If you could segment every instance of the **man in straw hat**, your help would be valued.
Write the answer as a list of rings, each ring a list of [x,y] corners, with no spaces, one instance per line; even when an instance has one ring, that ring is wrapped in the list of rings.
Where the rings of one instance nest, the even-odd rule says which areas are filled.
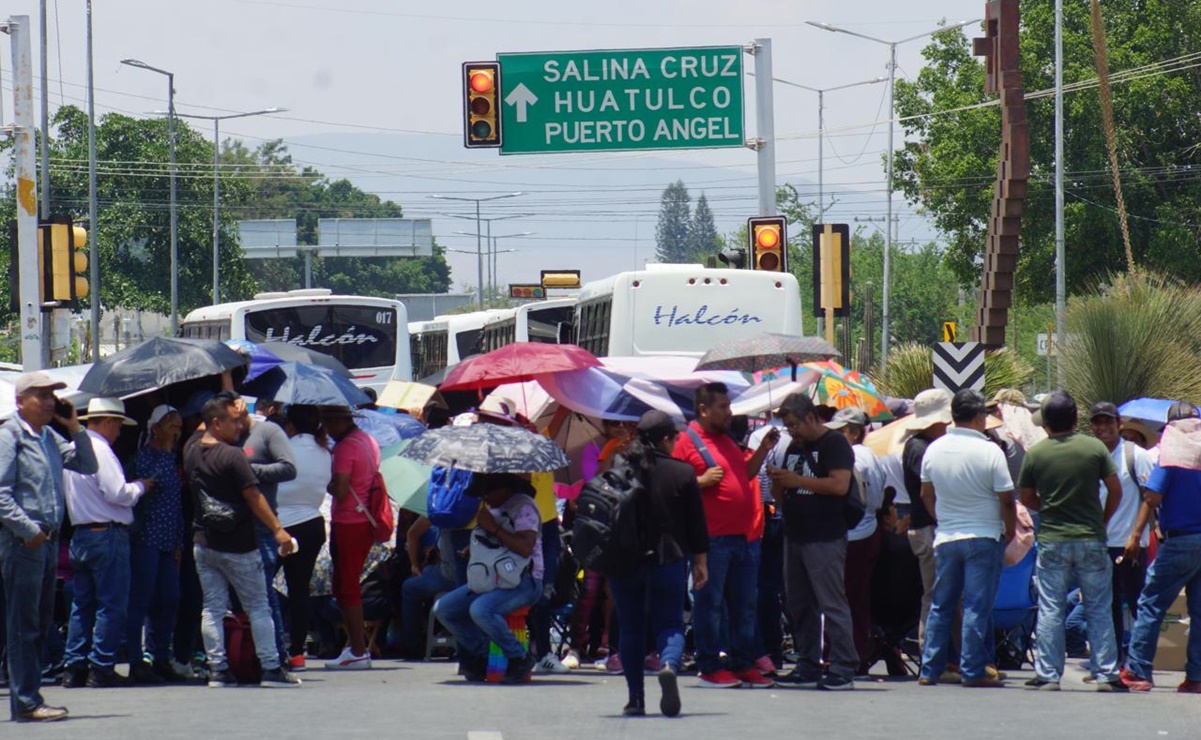
[[[17,722],[57,721],[67,717],[67,709],[45,705],[40,692],[44,635],[52,619],[59,532],[65,511],[62,470],[68,469],[86,473],[96,473],[97,463],[90,437],[84,432],[70,403],[57,400],[53,391],[66,387],[40,372],[22,374],[15,382],[17,412],[0,426],[0,568],[6,605],[7,649],[11,714]],[[64,440],[48,427],[55,420],[70,432],[71,441]]]
[[[930,444],[944,435],[948,426],[952,421],[951,405],[952,395],[944,389],[928,389],[918,394],[913,402],[914,414],[905,420],[906,427],[914,434],[905,444],[902,455],[904,483],[911,502],[911,520],[908,536],[911,548],[919,563],[923,587],[919,628],[919,642],[924,650],[926,625],[933,597],[936,575],[934,552],[935,522],[932,514],[924,505],[921,494],[921,470],[926,451]]]
[[[94,398],[89,403],[84,419],[98,464],[98,470],[91,474],[69,472],[65,474],[66,503],[74,529],[70,545],[70,560],[74,575],[74,596],[71,608],[64,662],[67,668],[62,681],[64,688],[90,687],[101,688],[125,685],[127,681],[115,672],[116,653],[123,639],[131,579],[129,526],[134,522],[133,507],[153,484],[151,479],[127,482],[121,464],[112,448],[120,436],[123,426],[134,426],[135,422],[126,416],[123,402],[115,398]]]

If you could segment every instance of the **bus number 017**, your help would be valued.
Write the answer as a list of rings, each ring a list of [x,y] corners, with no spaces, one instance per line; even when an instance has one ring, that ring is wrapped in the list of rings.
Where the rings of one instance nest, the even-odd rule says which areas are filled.
[[[390,311],[382,311],[376,313],[376,320],[377,324],[386,325],[390,325],[393,323],[394,313]]]

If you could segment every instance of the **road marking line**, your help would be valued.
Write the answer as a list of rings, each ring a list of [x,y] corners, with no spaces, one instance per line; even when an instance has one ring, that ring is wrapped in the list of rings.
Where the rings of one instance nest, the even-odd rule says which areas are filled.
[[[467,734],[467,740],[504,740],[501,732],[495,731],[469,731]]]

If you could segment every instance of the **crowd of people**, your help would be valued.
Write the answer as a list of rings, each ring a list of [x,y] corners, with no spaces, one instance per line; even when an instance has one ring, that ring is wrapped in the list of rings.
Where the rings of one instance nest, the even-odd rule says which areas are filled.
[[[40,693],[47,675],[68,689],[200,681],[215,689],[247,681],[225,637],[242,614],[257,658],[255,679],[265,688],[293,688],[315,653],[329,670],[371,670],[374,651],[414,660],[425,656],[429,614],[452,635],[458,672],[467,681],[527,682],[535,672],[566,673],[590,661],[627,680],[626,716],[647,713],[646,674],[656,676],[663,715],[681,713],[680,678],[694,672],[703,688],[768,688],[781,684],[843,692],[882,660],[893,674],[903,673],[910,636],[921,686],[1004,687],[1006,679],[991,615],[1003,569],[1036,556],[1037,621],[1032,633],[1035,674],[1026,688],[1057,691],[1064,673],[1069,603],[1081,604],[1091,678],[1098,691],[1149,691],[1159,628],[1171,603],[1187,584],[1193,618],[1201,614],[1201,471],[1159,463],[1154,434],[1104,401],[1089,408],[1085,435],[1072,396],[1054,391],[1033,410],[1019,393],[927,390],[913,399],[895,449],[879,455],[865,443],[872,425],[861,410],[822,407],[806,394],[789,395],[757,427],[732,413],[728,388],[708,382],[695,390],[694,419],[685,426],[654,410],[635,423],[608,421],[559,473],[475,473],[434,467],[429,487],[470,506],[455,519],[443,510],[398,515],[394,551],[381,556],[366,496],[380,475],[380,446],[348,407],[284,406],[261,399],[251,409],[225,376],[222,390],[199,390],[178,408],[161,402],[135,420],[119,399],[93,398],[82,415],[54,394],[64,386],[41,373],[27,373],[16,382],[17,413],[0,426],[0,552],[7,677],[14,720],[53,721],[68,716]],[[579,572],[569,541],[581,484],[614,469],[640,480],[642,554],[622,572]],[[534,429],[509,400],[494,395],[450,423],[523,427],[554,440],[570,413],[563,409],[546,429]],[[1182,693],[1201,693],[1201,636],[1193,635]],[[1180,402],[1169,411],[1169,428],[1201,424],[1196,407]],[[528,636],[513,628],[514,615],[524,615]],[[333,583],[320,589],[323,558]],[[1159,551],[1148,566],[1152,531]]]

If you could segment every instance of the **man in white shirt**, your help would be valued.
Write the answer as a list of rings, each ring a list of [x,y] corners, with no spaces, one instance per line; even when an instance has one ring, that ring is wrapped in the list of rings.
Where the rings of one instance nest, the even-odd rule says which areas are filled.
[[[962,685],[966,687],[1000,687],[1003,683],[985,672],[992,658],[987,653],[992,610],[999,581],[1005,544],[1014,536],[1016,515],[1014,487],[1002,449],[985,436],[987,411],[983,395],[973,390],[962,390],[952,398],[951,413],[954,426],[927,448],[921,467],[921,495],[927,511],[933,514],[937,527],[934,542],[936,573],[933,600],[928,619],[919,684],[928,686],[936,683],[946,666],[952,626],[962,598]]]
[[[1110,559],[1115,563],[1112,572],[1112,613],[1119,652],[1119,664],[1124,658],[1124,620],[1122,611],[1124,602],[1133,622],[1139,597],[1144,585],[1146,570],[1145,548],[1149,545],[1149,526],[1150,510],[1143,502],[1144,487],[1154,467],[1154,460],[1149,452],[1121,437],[1122,421],[1117,407],[1111,402],[1098,402],[1090,410],[1091,433],[1108,448],[1117,470],[1122,495],[1118,508],[1107,523],[1107,543]],[[1103,504],[1107,493],[1105,486],[1099,485],[1099,495]]]
[[[122,467],[112,447],[120,435],[122,426],[133,426],[135,422],[125,416],[123,403],[119,399],[97,398],[89,402],[85,421],[98,464],[96,474],[84,474],[68,471],[65,475],[65,498],[70,519],[75,528],[70,545],[70,560],[74,574],[74,598],[71,609],[64,662],[67,668],[63,678],[63,688],[91,687],[98,688],[126,685],[126,680],[114,671],[115,656],[124,635],[131,577],[129,527],[134,521],[133,507],[153,484],[153,480],[126,481]]]

